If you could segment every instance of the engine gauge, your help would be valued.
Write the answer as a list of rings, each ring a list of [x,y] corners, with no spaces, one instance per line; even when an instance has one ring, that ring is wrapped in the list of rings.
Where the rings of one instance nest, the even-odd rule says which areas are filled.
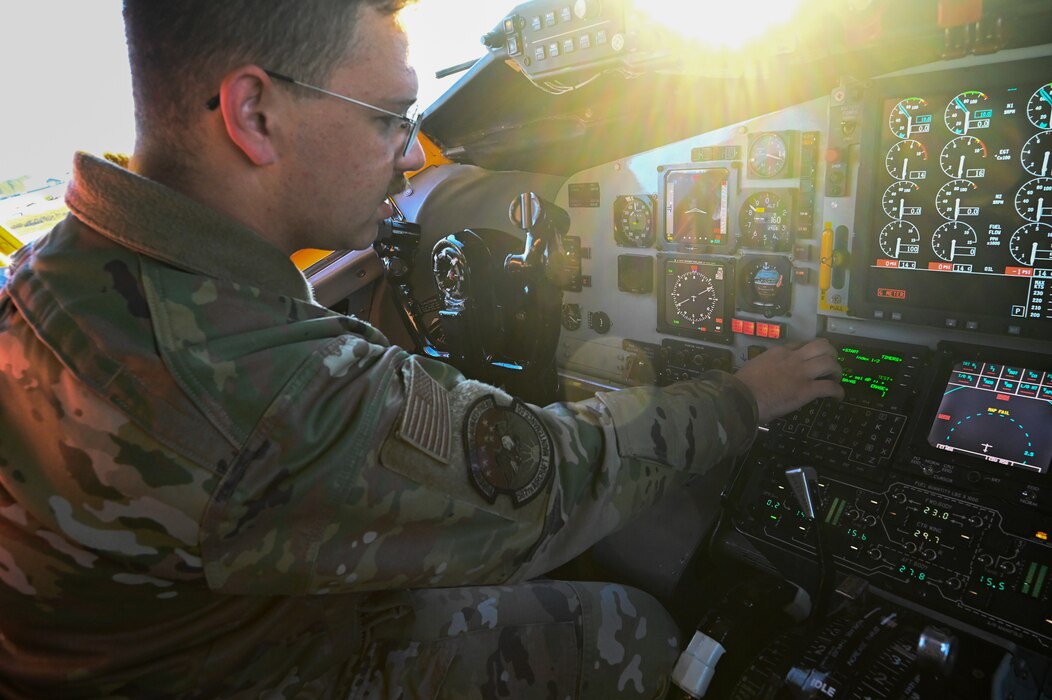
[[[698,258],[671,258],[662,260],[663,274],[660,280],[662,301],[658,322],[658,331],[727,342],[731,339],[729,312],[734,307],[731,295],[733,288],[733,266],[730,261]]]
[[[761,314],[768,318],[785,315],[789,312],[792,271],[791,263],[786,258],[777,256],[746,256],[742,261],[738,278],[738,306],[743,311]]]
[[[619,245],[630,247],[646,248],[653,244],[655,236],[655,225],[654,214],[656,199],[650,196],[639,196],[623,195],[615,198],[613,206],[614,226],[615,239]]]
[[[1028,101],[1027,110],[1027,115],[1032,124],[1041,129],[1048,129],[1052,128],[1052,83],[1050,83],[1038,88]]]
[[[887,216],[894,219],[901,219],[919,216],[924,212],[918,197],[920,186],[916,183],[905,179],[894,183],[886,189],[882,198],[882,207]]]
[[[1017,212],[1023,219],[1032,222],[1052,221],[1052,178],[1034,178],[1020,188],[1015,197],[1015,207]]]
[[[917,140],[904,140],[896,143],[889,150],[885,158],[887,171],[895,180],[917,180],[926,179],[927,175],[926,166],[928,155],[926,148]]]
[[[963,217],[979,217],[981,207],[977,197],[978,186],[970,180],[959,179],[950,181],[941,187],[936,198],[936,209],[942,217],[951,220],[957,220]]]
[[[729,170],[725,168],[701,168],[668,171],[664,180],[665,242],[688,249],[704,246],[724,246],[730,243],[727,220],[729,189]]]
[[[889,126],[893,134],[898,138],[903,139],[908,138],[915,133],[926,133],[930,132],[932,117],[928,109],[927,101],[919,97],[911,97],[900,101],[892,108],[889,117]]]
[[[1020,156],[1023,167],[1030,173],[1036,176],[1047,176],[1052,175],[1052,132],[1043,132],[1033,135],[1023,146]]]
[[[1044,263],[1044,267],[1052,266],[1052,225],[1041,223],[1028,223],[1014,232],[1009,242],[1009,250],[1012,256],[1022,265],[1028,267],[1035,267],[1040,263]]]
[[[933,234],[931,243],[934,253],[941,259],[951,263],[963,258],[974,258],[976,254],[977,237],[975,231],[970,225],[957,221],[950,221],[937,228]]]
[[[739,220],[741,235],[740,246],[775,251],[787,250],[790,244],[790,217],[789,208],[784,198],[772,192],[766,191],[751,194],[742,205]]]
[[[946,144],[943,148],[940,155],[940,167],[947,176],[953,178],[980,178],[985,176],[985,160],[987,156],[986,144],[981,140],[973,136],[959,136]]]
[[[898,219],[886,225],[879,234],[878,241],[881,250],[888,258],[897,260],[906,255],[918,255],[920,246],[920,234],[918,228],[912,223]]]
[[[945,124],[950,131],[958,135],[967,135],[971,130],[989,128],[992,116],[992,110],[987,107],[988,96],[980,91],[974,90],[961,93],[954,97],[948,104],[945,110]]]
[[[774,178],[780,176],[787,176],[789,161],[789,145],[783,136],[776,132],[766,132],[756,136],[749,145],[748,156],[748,166],[750,175],[761,178]]]

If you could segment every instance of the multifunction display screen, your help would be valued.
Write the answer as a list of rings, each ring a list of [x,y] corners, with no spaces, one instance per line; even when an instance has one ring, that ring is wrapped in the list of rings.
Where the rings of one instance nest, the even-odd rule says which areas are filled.
[[[721,248],[733,243],[728,227],[729,170],[725,168],[700,168],[697,169],[671,170],[665,174],[664,186],[665,248]]]
[[[863,244],[866,303],[878,309],[903,310],[930,309],[949,323],[975,321],[974,330],[995,330],[991,325],[1032,329],[1052,320],[1052,66],[1036,79],[1005,83],[1005,77],[960,72],[949,74],[944,82],[928,80],[889,94],[885,91],[873,107],[880,110],[878,160],[868,164],[873,189],[859,195],[868,199],[870,213]]]
[[[953,367],[928,437],[929,444],[935,448],[964,454],[1000,464],[1012,465],[1046,474],[1052,461],[1052,372],[996,363],[966,360]]]
[[[662,255],[659,260],[662,272],[659,282],[659,295],[662,301],[659,305],[658,331],[723,342],[730,342],[731,336],[730,314],[733,307],[733,262],[725,258],[706,258],[666,257]]]

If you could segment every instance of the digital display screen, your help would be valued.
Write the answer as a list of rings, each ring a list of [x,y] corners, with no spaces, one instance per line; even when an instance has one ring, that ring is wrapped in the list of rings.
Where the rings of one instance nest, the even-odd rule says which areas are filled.
[[[844,386],[847,399],[855,401],[869,399],[883,403],[901,390],[903,368],[908,366],[906,358],[899,354],[852,346],[844,346],[839,349],[838,360],[842,370],[841,382]]]
[[[666,242],[686,247],[705,246],[722,246],[731,242],[728,226],[729,171],[725,168],[703,168],[699,169],[671,170],[666,174],[664,184],[665,236]]]
[[[938,449],[964,454],[998,464],[1011,465],[1046,474],[1052,461],[1052,372],[998,363],[964,360],[953,366],[927,439],[930,445]]]
[[[687,258],[658,258],[662,271],[660,292],[662,300],[659,310],[658,327],[659,331],[725,342],[731,339],[730,313],[733,308],[733,262],[721,259]]]
[[[866,232],[854,245],[860,257],[855,270],[864,280],[860,291],[869,310],[899,312],[904,320],[924,323],[943,322],[974,330],[1001,331],[1014,327],[1037,337],[1052,328],[1052,62],[1045,62],[1046,70],[1029,70],[1030,79],[991,72],[956,72],[934,79],[895,82],[885,86],[871,106],[879,115],[868,151],[874,151],[872,161],[864,164],[867,186],[858,193],[868,212],[857,225]]]

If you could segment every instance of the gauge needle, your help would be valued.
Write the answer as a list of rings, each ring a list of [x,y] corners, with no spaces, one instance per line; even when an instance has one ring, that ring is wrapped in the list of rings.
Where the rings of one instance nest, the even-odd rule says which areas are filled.
[[[958,174],[958,178],[963,177],[965,164],[965,157],[963,154],[960,159],[959,169]]]
[[[896,240],[895,253],[894,257],[897,259],[899,256],[901,249],[901,238],[897,238]]]
[[[1048,173],[1048,169],[1050,156],[1050,152],[1046,151],[1044,157],[1041,172],[1042,177]]]
[[[964,113],[964,123],[963,134],[967,134],[969,123],[969,118],[970,116],[969,111],[967,108],[959,98],[955,98],[955,101],[960,108]]]
[[[898,218],[903,220],[904,214],[904,198],[901,198],[900,201]]]
[[[905,115],[907,120],[906,129],[906,136],[909,136],[912,130],[911,126],[913,122],[909,113],[900,103],[899,106],[899,110]]]
[[[957,198],[955,203],[954,214],[954,218],[955,220],[959,218],[960,208],[960,200],[961,199]]]
[[[909,158],[904,158],[903,163],[902,178],[901,176],[902,181],[907,179],[908,167]]]
[[[1036,217],[1039,221],[1043,216],[1043,198],[1039,198],[1037,204],[1036,213]]]
[[[1038,242],[1036,240],[1032,245],[1030,263],[1030,267],[1033,267],[1037,259],[1038,247]]]
[[[777,154],[766,154],[765,158],[780,161],[784,161],[785,157]]]
[[[1048,103],[1052,104],[1052,98],[1044,88],[1040,88],[1039,92],[1042,98]]]
[[[953,239],[951,239],[950,254],[950,262],[954,259],[956,252],[956,241]]]

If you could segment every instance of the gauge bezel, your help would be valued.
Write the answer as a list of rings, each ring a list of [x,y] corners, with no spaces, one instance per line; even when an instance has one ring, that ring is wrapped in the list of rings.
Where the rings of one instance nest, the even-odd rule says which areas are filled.
[[[652,247],[656,239],[657,223],[656,219],[657,203],[657,196],[652,194],[641,194],[639,195],[619,195],[615,197],[612,209],[614,236],[616,242],[619,246],[643,249]],[[623,219],[627,208],[635,203],[639,203],[645,208],[649,210],[648,217],[649,229],[642,238],[637,238],[625,230]]]
[[[747,177],[762,180],[770,180],[790,178],[796,176],[796,152],[798,148],[797,132],[788,130],[774,130],[753,133],[749,133],[746,153],[747,169]],[[781,164],[775,168],[771,168],[766,160],[760,161],[758,149],[767,142],[778,144],[778,149],[784,151],[784,158]]]
[[[788,257],[781,255],[744,255],[739,262],[736,273],[737,285],[737,307],[739,311],[761,315],[767,318],[789,315],[791,307],[792,279],[792,264]],[[753,291],[750,277],[754,270],[760,269],[765,263],[779,272],[782,282],[777,288],[773,296],[773,303],[766,305],[761,304],[758,294]]]
[[[785,252],[790,251],[794,240],[795,228],[794,223],[795,219],[796,203],[795,198],[796,190],[785,188],[764,188],[760,189],[747,189],[739,194],[738,221],[738,248],[742,250],[772,252]],[[784,232],[784,237],[776,239],[775,245],[754,246],[749,244],[750,239],[746,234],[746,220],[745,211],[751,199],[763,195],[770,195],[778,198],[785,211]]]
[[[660,166],[659,190],[658,235],[656,246],[658,250],[692,254],[703,253],[708,254],[731,253],[737,245],[736,226],[732,225],[731,214],[737,212],[740,198],[740,184],[737,177],[741,165],[733,161],[711,161],[703,164],[693,163]],[[722,240],[718,242],[712,240],[685,240],[675,234],[677,214],[675,192],[679,179],[686,177],[697,176],[716,179],[723,177],[725,182],[722,209]]]

